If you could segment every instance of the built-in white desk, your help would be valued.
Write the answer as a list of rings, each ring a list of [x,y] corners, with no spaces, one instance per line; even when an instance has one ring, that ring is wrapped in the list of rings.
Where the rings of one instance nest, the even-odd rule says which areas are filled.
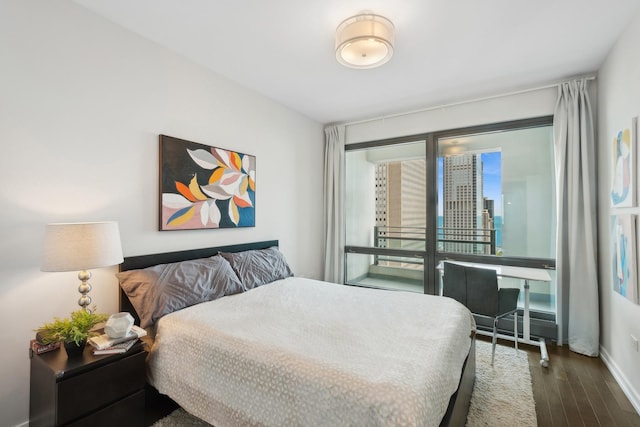
[[[523,323],[523,337],[518,339],[519,342],[539,346],[541,353],[540,365],[547,368],[549,361],[549,357],[543,337],[536,341],[531,340],[530,331],[529,283],[530,280],[545,282],[551,282],[551,277],[548,271],[543,269],[485,264],[478,263],[462,262],[447,260],[449,262],[465,266],[490,269],[495,270],[499,277],[521,279],[524,283],[524,300]],[[444,269],[443,262],[440,262],[436,268],[440,271],[441,277]],[[513,336],[502,335],[501,333],[500,337],[509,340],[514,340]],[[442,281],[441,279],[440,293],[442,296]]]

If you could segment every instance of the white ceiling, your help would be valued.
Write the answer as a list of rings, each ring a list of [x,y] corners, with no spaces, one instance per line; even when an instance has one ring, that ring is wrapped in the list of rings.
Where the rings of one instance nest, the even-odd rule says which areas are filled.
[[[534,87],[597,71],[612,46],[640,7],[637,0],[236,0],[73,0],[87,8],[220,74],[322,123],[353,121]],[[342,20],[365,9],[389,18],[396,26],[396,47],[392,60],[378,69],[362,70],[350,69],[337,64],[334,52],[334,30]]]

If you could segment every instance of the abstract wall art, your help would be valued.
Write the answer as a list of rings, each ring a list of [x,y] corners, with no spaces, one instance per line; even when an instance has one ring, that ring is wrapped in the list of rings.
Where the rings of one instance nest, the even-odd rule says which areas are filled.
[[[255,227],[256,165],[255,156],[184,140],[160,134],[160,230],[212,229],[221,228]]]
[[[636,177],[635,172],[636,168],[635,149],[630,128],[626,128],[617,132],[613,138],[612,143],[612,166],[611,202],[613,207],[632,207],[635,202],[635,193]]]
[[[628,214],[611,215],[611,238],[612,248],[611,252],[612,256],[613,290],[634,303],[638,303],[637,267],[636,248],[636,215]]]

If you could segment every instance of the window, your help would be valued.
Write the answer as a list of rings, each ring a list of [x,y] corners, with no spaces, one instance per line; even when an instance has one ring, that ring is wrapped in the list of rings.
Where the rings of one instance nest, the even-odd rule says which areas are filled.
[[[470,253],[514,257],[555,258],[555,189],[552,126],[538,127],[438,138],[438,250],[445,252]]]
[[[349,150],[346,154],[346,245],[362,248],[356,253],[347,251],[346,264],[346,282],[350,284],[424,292],[424,261],[422,255],[425,249],[426,209],[426,192],[425,141],[418,140]],[[371,249],[364,253],[362,247]],[[407,251],[416,252],[410,255]]]
[[[551,269],[555,268],[555,187],[552,124],[552,116],[534,119],[503,123],[348,145],[346,149],[346,209],[345,284],[438,294],[440,287],[440,276],[435,267],[444,259]],[[555,322],[555,278],[551,284],[531,282],[531,312],[538,311],[539,318]],[[537,335],[555,338],[555,323]],[[519,281],[503,279],[500,286],[520,286]],[[536,326],[532,323],[531,333],[536,335]]]

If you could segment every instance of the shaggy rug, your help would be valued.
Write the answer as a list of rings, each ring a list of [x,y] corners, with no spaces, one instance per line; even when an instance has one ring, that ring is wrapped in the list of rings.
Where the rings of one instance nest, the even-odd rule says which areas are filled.
[[[529,369],[527,353],[521,350],[516,352],[513,347],[497,346],[494,364],[491,368],[491,344],[478,339],[476,347],[476,380],[470,406],[467,422],[467,427],[485,426],[489,427],[537,426],[537,422]],[[180,427],[184,426],[207,427],[211,425],[193,416],[182,409],[178,409],[166,417],[156,422],[152,427]]]
[[[498,427],[506,426],[537,427],[537,420],[527,353],[521,349],[517,351],[512,347],[497,345],[493,368],[491,364],[491,344],[477,339],[476,352],[476,379],[467,420],[467,427],[485,426]]]

